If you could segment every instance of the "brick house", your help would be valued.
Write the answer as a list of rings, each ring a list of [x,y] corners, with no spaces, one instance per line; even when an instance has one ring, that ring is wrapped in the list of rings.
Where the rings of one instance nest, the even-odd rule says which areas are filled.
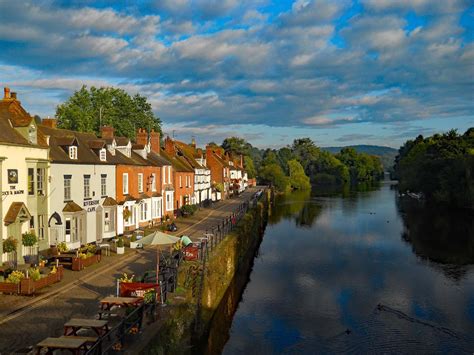
[[[221,186],[222,190],[222,199],[230,197],[230,166],[225,155],[224,148],[212,145],[206,145],[206,160],[207,166],[211,172],[211,178],[213,187],[217,189]]]

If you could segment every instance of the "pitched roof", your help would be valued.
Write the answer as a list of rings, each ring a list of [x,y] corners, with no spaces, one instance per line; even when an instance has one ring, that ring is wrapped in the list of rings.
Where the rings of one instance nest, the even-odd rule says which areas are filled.
[[[147,159],[152,165],[160,167],[164,166],[171,165],[171,162],[161,155],[162,153],[162,151],[160,151],[160,155],[152,151],[147,155]]]
[[[68,201],[62,211],[65,212],[79,212],[84,210],[79,206],[79,205],[72,201]]]
[[[174,157],[171,156],[164,151],[162,151],[162,156],[169,161],[170,161],[175,171],[180,172],[194,172],[194,169],[187,164],[186,160],[183,161],[183,158],[175,155]]]
[[[26,206],[23,202],[13,202],[10,206],[10,207],[5,216],[4,220],[5,226],[7,226],[15,222],[18,216],[21,211],[27,215],[28,220],[31,216]]]
[[[195,148],[183,142],[178,141],[174,141],[176,147],[178,151],[182,156],[188,165],[189,165],[194,169],[205,169],[207,168],[200,164],[195,160],[202,157],[197,151]]]
[[[105,140],[100,139],[96,139],[94,140],[90,140],[88,143],[89,148],[94,149],[100,149],[104,148],[106,144],[105,141]]]
[[[110,197],[106,197],[103,203],[101,204],[104,206],[114,206],[118,204],[116,200],[114,198]]]

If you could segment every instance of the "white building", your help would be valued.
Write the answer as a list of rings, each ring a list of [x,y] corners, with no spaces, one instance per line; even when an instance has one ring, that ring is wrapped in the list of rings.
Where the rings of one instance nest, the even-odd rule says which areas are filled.
[[[51,244],[66,243],[69,248],[77,248],[84,244],[96,242],[116,236],[117,214],[115,166],[114,157],[107,151],[105,141],[97,138],[94,134],[77,132],[55,128],[55,119],[45,119],[39,129],[42,134],[49,136],[50,160],[50,215],[47,222],[49,228]]]
[[[36,254],[38,250],[49,248],[49,242],[47,226],[49,177],[48,150],[44,145],[47,137],[42,136],[38,131],[35,121],[24,109],[16,98],[16,94],[5,88],[4,97],[0,102],[0,166],[1,170],[0,183],[2,194],[0,205],[0,211],[2,218],[2,224],[0,228],[0,242],[12,236],[17,242],[17,252],[16,258],[18,263],[24,263],[23,255]],[[26,232],[34,232],[39,241],[35,247],[26,247],[22,245],[22,234]],[[15,258],[14,253],[3,253],[3,243],[0,243],[0,254],[3,261],[11,261]]]

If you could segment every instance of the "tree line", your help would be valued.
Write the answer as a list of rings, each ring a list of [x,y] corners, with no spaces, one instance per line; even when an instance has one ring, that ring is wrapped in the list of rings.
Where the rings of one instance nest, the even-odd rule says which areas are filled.
[[[226,151],[236,154],[243,154],[245,158],[246,168],[250,177],[257,177],[259,183],[273,185],[277,190],[282,191],[306,189],[313,185],[342,185],[348,183],[371,182],[383,178],[383,167],[379,157],[363,153],[359,153],[353,148],[343,148],[339,153],[335,154],[322,150],[309,138],[296,139],[291,146],[286,146],[276,150],[274,149],[259,150],[243,139],[235,137],[224,139],[222,146]]]
[[[414,140],[409,140],[399,149],[399,153],[396,159],[394,169],[394,177],[399,180],[399,187],[401,191],[422,192],[428,202],[439,203],[462,208],[474,208],[474,128],[469,128],[462,136],[455,129],[443,134],[438,134],[425,138],[421,134]]]

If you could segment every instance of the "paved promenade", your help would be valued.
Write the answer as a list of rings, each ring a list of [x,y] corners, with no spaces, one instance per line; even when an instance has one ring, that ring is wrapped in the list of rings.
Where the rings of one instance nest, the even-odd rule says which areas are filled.
[[[47,336],[62,336],[63,324],[72,317],[93,318],[97,312],[99,305],[99,300],[116,292],[116,279],[124,273],[141,275],[144,271],[155,268],[156,253],[154,248],[150,247],[143,250],[127,250],[125,255],[104,256],[101,263],[92,266],[80,272],[65,271],[65,277],[61,282],[45,289],[33,297],[0,295],[0,354],[19,353],[27,353],[30,348]],[[192,217],[178,219],[176,223],[179,229],[175,234],[179,235],[184,234],[188,235],[193,239],[197,239],[236,210],[242,202],[248,200],[257,189],[249,189],[237,198],[216,203],[212,208],[201,209]]]

